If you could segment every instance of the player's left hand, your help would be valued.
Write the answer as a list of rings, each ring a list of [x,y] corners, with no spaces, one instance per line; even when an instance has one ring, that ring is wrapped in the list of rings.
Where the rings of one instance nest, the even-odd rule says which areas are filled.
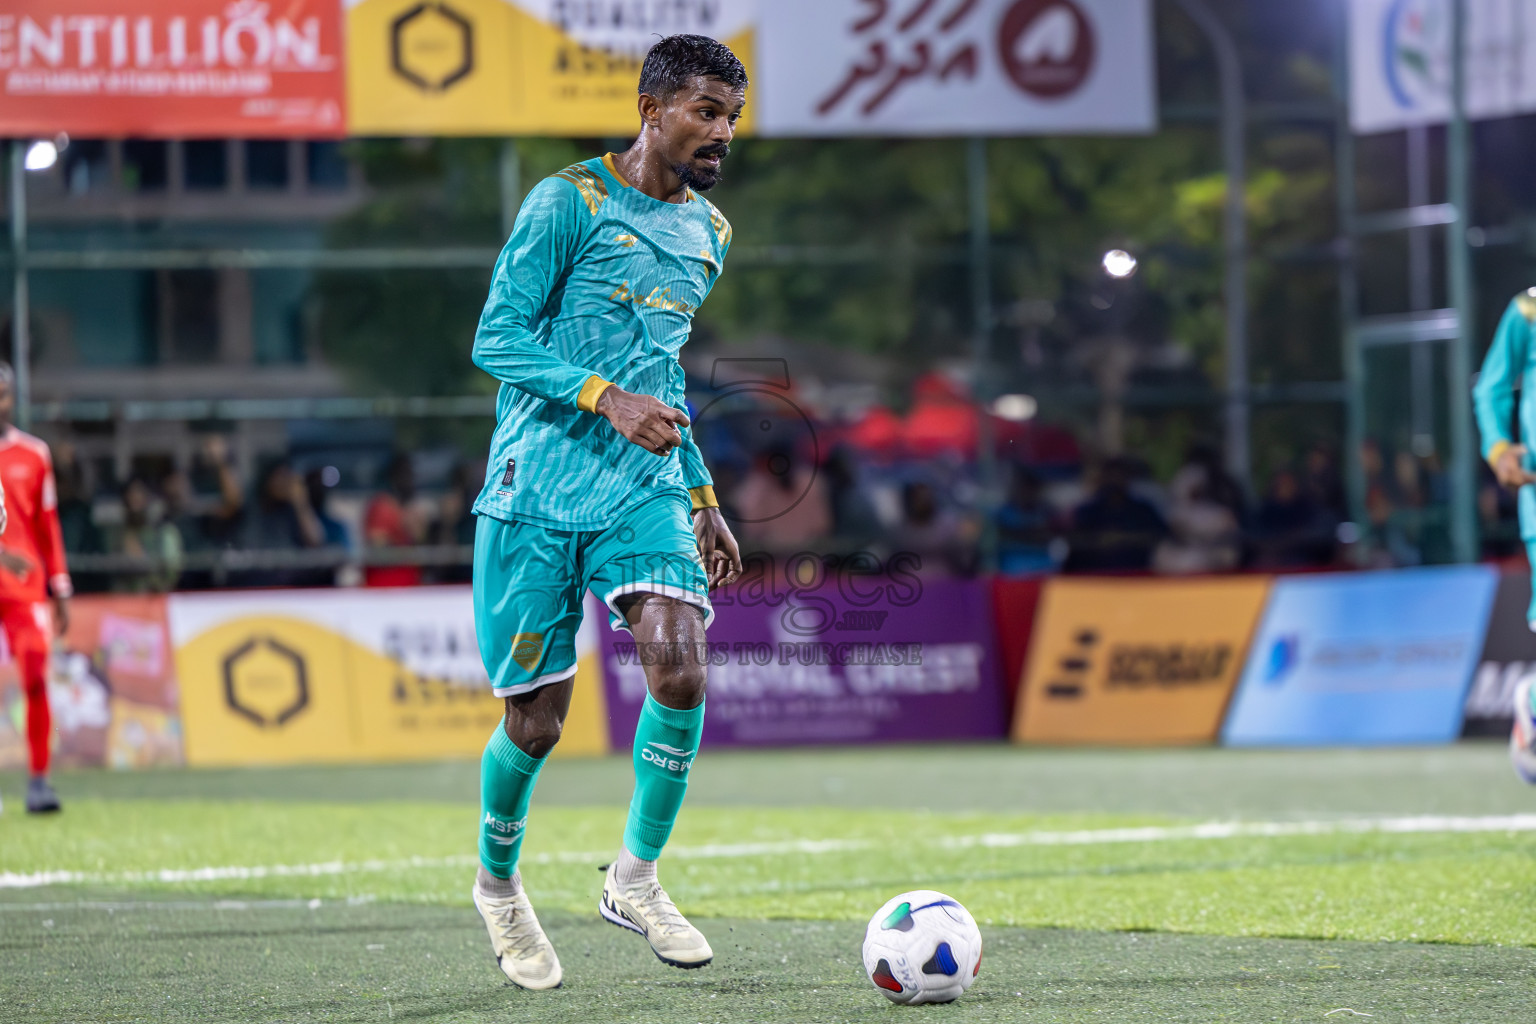
[[[64,597],[53,597],[53,624],[56,635],[62,637],[67,633],[70,620],[68,599]]]
[[[710,591],[737,580],[743,569],[738,545],[717,507],[708,507],[699,510],[693,514],[693,528],[699,551],[705,567]]]

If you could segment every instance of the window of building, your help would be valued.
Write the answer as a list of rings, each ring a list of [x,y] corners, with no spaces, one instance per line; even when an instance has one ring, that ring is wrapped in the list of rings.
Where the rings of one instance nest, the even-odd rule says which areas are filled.
[[[201,190],[222,190],[228,185],[227,146],[225,140],[189,140],[183,143],[184,181],[186,189]]]
[[[206,269],[161,270],[160,293],[160,348],[162,360],[168,362],[203,364],[215,362],[219,354],[220,302],[219,277],[217,271]]]
[[[124,142],[122,147],[123,161],[123,187],[129,191],[152,191],[163,190],[167,187],[168,173],[167,145],[164,141],[131,139]]]
[[[281,140],[248,140],[245,145],[246,181],[250,189],[285,189],[289,187],[289,173],[288,142]]]
[[[62,155],[63,176],[66,187],[71,194],[83,194],[90,191],[103,189],[110,184],[111,168],[107,145],[103,140],[71,140]]]
[[[306,143],[307,180],[310,187],[320,189],[343,189],[348,183],[348,165],[340,143],[333,141],[319,141]]]

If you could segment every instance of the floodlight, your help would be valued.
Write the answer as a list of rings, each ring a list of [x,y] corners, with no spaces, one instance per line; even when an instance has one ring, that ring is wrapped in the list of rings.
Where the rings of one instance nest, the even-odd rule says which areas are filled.
[[[1127,278],[1134,274],[1138,266],[1138,262],[1136,258],[1125,250],[1117,249],[1111,249],[1104,254],[1101,261],[1102,268],[1111,278],[1122,279]]]
[[[32,143],[27,149],[24,159],[25,169],[29,171],[44,171],[54,166],[58,159],[59,149],[55,142],[51,140],[40,140]]]
[[[1005,394],[996,398],[992,404],[992,413],[1002,419],[1017,422],[1023,422],[1032,419],[1038,411],[1038,402],[1034,397],[1023,394]]]

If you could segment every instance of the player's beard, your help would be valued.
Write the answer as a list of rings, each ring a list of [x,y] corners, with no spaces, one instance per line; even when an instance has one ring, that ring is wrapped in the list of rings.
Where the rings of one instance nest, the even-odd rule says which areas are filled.
[[[730,151],[727,144],[714,144],[696,149],[694,157],[720,156],[722,162],[720,167],[715,169],[700,169],[687,162],[676,164],[673,169],[682,183],[687,187],[699,192],[707,191],[716,185],[722,176],[723,161]]]

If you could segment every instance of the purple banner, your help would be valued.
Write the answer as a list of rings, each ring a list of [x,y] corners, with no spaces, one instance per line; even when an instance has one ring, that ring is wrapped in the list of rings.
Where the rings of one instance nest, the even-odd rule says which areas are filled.
[[[974,581],[865,576],[782,593],[742,592],[717,596],[706,649],[692,655],[709,659],[704,746],[868,743],[1000,738],[1007,734],[988,586]],[[602,627],[603,672],[613,749],[629,748],[645,694],[644,662],[667,655],[638,645],[628,633],[613,631]]]

